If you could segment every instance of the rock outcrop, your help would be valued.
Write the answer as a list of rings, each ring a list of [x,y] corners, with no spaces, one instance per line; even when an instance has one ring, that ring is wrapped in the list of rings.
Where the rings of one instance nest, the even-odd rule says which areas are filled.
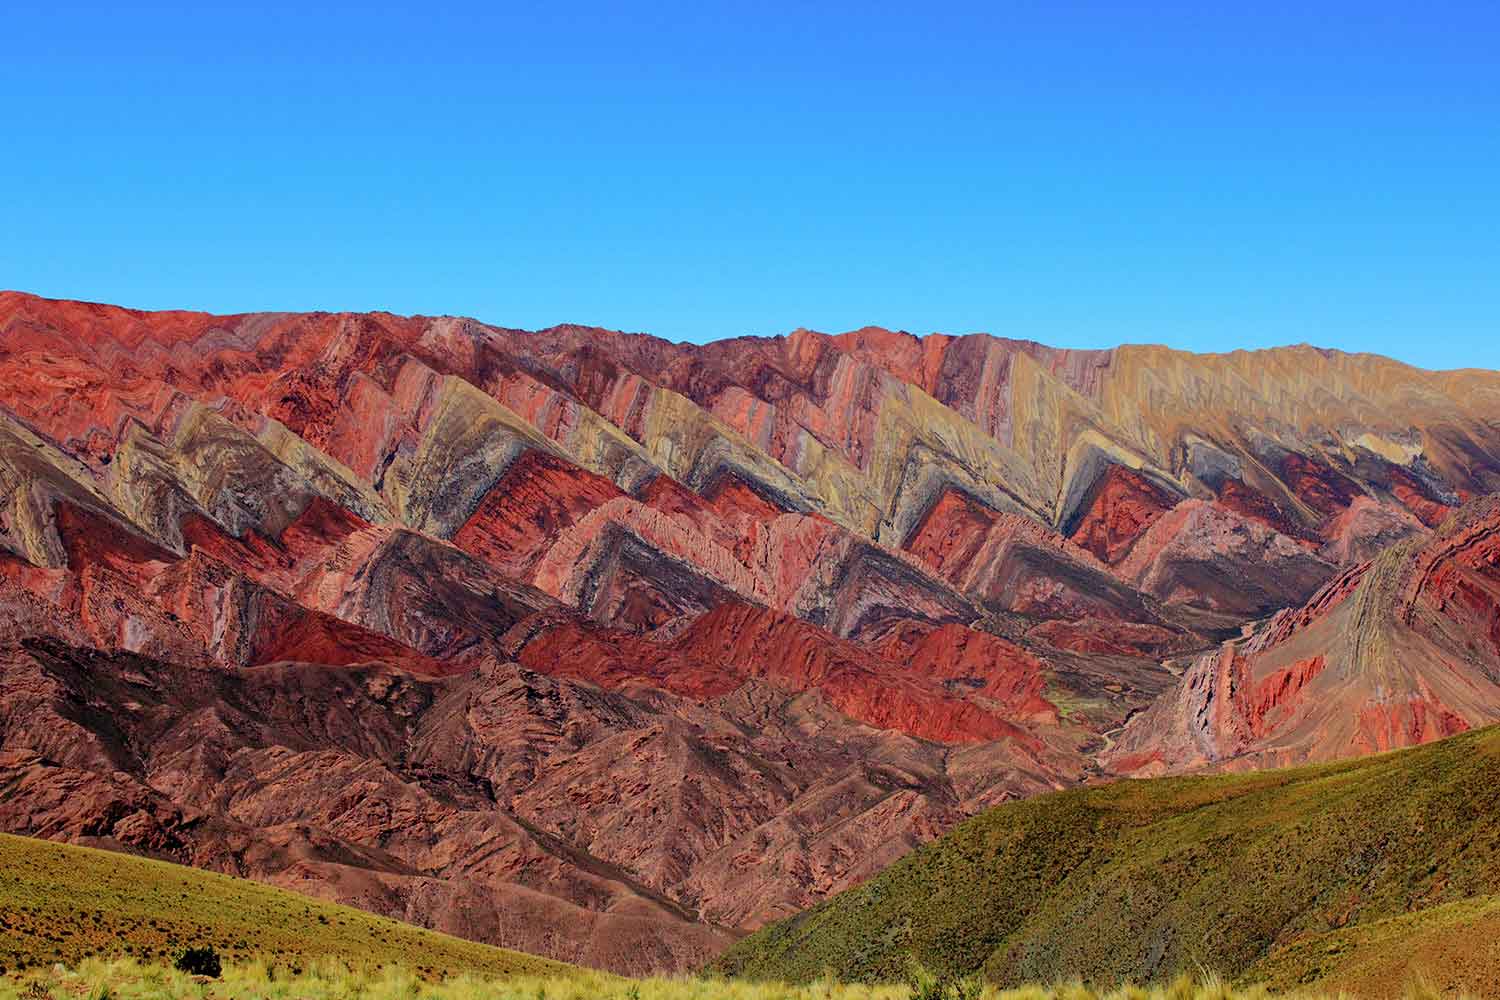
[[[0,780],[3,829],[95,843],[245,874],[497,943],[632,972],[693,967],[735,935],[822,899],[989,804],[1108,775],[1334,756],[1421,741],[1500,714],[1491,507],[1461,505],[1500,488],[1500,374],[1422,372],[1382,359],[1302,348],[1204,357],[1146,347],[1077,352],[979,335],[918,337],[876,329],[691,345],[579,326],[527,332],[447,316],[147,313],[0,292]]]
[[[1229,643],[1192,661],[1175,690],[1130,723],[1105,758],[1111,768],[1132,774],[1210,767],[1251,767],[1348,756],[1415,745],[1494,722],[1500,691],[1500,500],[1490,497],[1471,503],[1452,516],[1431,536],[1397,543],[1372,560],[1338,576],[1300,608],[1281,610],[1247,638]]]

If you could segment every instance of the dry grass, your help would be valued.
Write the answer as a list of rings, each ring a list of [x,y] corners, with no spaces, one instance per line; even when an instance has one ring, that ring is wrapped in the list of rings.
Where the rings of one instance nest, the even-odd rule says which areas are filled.
[[[466,972],[498,977],[520,974],[565,975],[571,967],[534,956],[471,942],[257,883],[132,856],[0,834],[0,972],[75,965],[89,958],[118,958],[166,965],[186,946],[211,946],[228,962],[242,963],[258,957],[293,969],[329,956],[341,961],[375,964],[398,960],[429,979]]]
[[[629,980],[581,969],[567,975],[519,975],[497,978],[467,973],[433,982],[403,967],[366,965],[322,957],[296,972],[258,960],[225,966],[221,980],[190,976],[165,966],[126,959],[81,961],[75,968],[57,967],[0,977],[0,1000],[369,1000],[911,1000],[913,989],[905,985],[848,985],[825,980],[801,986],[688,978]],[[1215,976],[1183,977],[1168,985],[1149,988],[1126,987],[1100,992],[1079,984],[1006,990],[984,985],[963,1000],[1270,1000],[1274,996],[1261,988],[1237,990]],[[1408,1000],[1437,1000],[1444,995],[1420,982],[1407,991]],[[1275,994],[1280,1000],[1299,995]],[[1319,1000],[1309,993],[1301,1000]]]

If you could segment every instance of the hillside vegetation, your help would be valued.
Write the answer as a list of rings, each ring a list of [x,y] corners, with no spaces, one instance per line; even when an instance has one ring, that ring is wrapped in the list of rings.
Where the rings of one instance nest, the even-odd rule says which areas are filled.
[[[843,980],[878,981],[893,979],[913,954],[933,968],[956,974],[978,970],[1002,985],[1082,979],[1101,983],[1159,980],[1191,967],[1216,969],[1242,981],[1339,988],[1343,979],[1364,986],[1368,995],[1397,995],[1417,970],[1442,978],[1440,985],[1492,995],[1500,959],[1495,950],[1496,903],[1480,898],[1500,889],[1500,728],[1490,728],[1406,751],[1348,762],[1250,774],[1126,781],[1007,804],[976,817],[862,885],[738,942],[716,963],[716,971],[742,977],[808,981],[828,970]],[[1425,947],[1431,970],[1417,968]]]
[[[1278,949],[1253,967],[1250,976],[1276,990],[1290,989],[1303,982],[1333,983],[1358,997],[1390,997],[1419,979],[1450,995],[1455,989],[1480,997],[1500,997],[1500,896],[1488,896],[1447,904],[1312,937]]]
[[[972,977],[945,985],[909,961],[886,983],[845,983],[826,973],[805,984],[716,977],[630,979],[469,942],[248,881],[130,856],[0,834],[0,1000],[348,1000],[815,1000],[1269,1000],[1271,994],[1260,984],[1234,990],[1212,974],[1182,975],[1150,990],[1127,986],[1096,991],[1077,983],[1004,989]],[[171,967],[184,948],[209,946],[225,957],[221,978],[193,976]],[[1275,995],[1313,1000],[1323,994],[1299,990],[1294,982],[1309,961],[1328,963],[1326,952],[1288,953]],[[1470,913],[1465,902],[1429,912],[1454,911],[1426,931],[1500,920],[1500,902]],[[1414,930],[1403,922],[1371,925],[1371,941],[1385,942]],[[1423,1000],[1438,994],[1408,980],[1401,996]],[[1452,942],[1435,934],[1411,939],[1444,948]],[[1379,963],[1355,970],[1369,977],[1388,974]],[[1339,955],[1354,955],[1362,942],[1353,940]]]
[[[211,946],[229,961],[257,959],[292,968],[329,956],[356,963],[401,962],[418,975],[432,977],[468,973],[496,976],[567,974],[573,967],[524,954],[471,942],[258,883],[133,856],[0,834],[0,972],[57,964],[71,965],[90,957],[127,957],[168,962],[186,946]]]

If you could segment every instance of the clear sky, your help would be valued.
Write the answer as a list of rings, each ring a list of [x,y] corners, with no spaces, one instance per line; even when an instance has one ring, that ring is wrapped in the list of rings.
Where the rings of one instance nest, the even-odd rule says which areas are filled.
[[[877,324],[919,332],[983,330],[1071,347],[1149,341],[1208,351],[1298,342],[1385,353],[1429,367],[1500,366],[1500,4],[1427,2],[955,3],[419,4],[87,5],[19,1],[0,16],[0,286],[147,308],[350,309],[463,314],[515,327],[584,322],[690,340]]]

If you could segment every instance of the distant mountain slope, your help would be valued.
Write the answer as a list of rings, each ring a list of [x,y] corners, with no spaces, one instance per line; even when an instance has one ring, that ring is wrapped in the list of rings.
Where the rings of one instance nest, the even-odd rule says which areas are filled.
[[[715,967],[738,976],[807,980],[830,968],[841,977],[876,980],[898,976],[909,953],[940,969],[978,971],[1006,985],[1032,981],[1149,979],[1197,965],[1252,979],[1261,971],[1304,976],[1360,964],[1341,949],[1388,939],[1377,922],[1500,891],[1500,728],[1491,727],[1419,748],[1337,764],[1216,777],[1151,779],[1073,790],[997,807],[923,847],[861,886],[736,943]],[[1500,955],[1477,958],[1493,980]],[[1322,963],[1307,958],[1319,940],[1329,949]],[[1436,933],[1446,918],[1435,910],[1428,932]]]
[[[572,967],[512,951],[481,945],[257,883],[167,863],[0,833],[0,968],[9,971],[58,963],[74,965],[83,957],[126,956],[169,964],[183,948],[211,946],[226,960],[260,958],[293,966],[324,955],[354,962],[400,963],[427,976],[470,972],[494,975],[566,975]]]
[[[1370,562],[1344,572],[1300,608],[1283,610],[1247,639],[1231,641],[1193,661],[1174,690],[1132,721],[1103,758],[1112,771],[1143,774],[1217,767],[1245,768],[1336,758],[1426,742],[1490,721],[1500,700],[1500,497],[1486,497],[1464,506],[1433,533],[1393,545]]]

